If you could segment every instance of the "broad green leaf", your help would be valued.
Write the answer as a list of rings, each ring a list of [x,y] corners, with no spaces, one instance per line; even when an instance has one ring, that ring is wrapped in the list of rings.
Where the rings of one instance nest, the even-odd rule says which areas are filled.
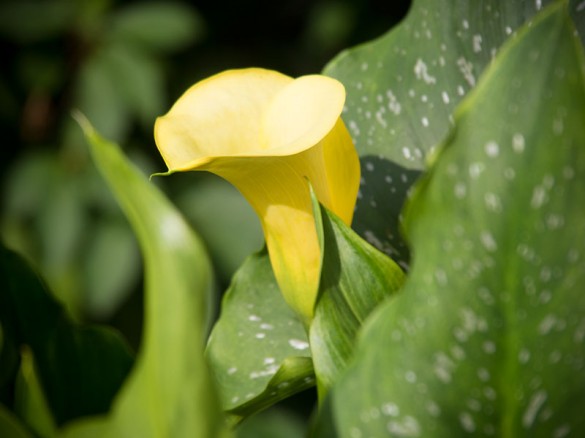
[[[70,320],[61,306],[45,289],[39,278],[33,273],[21,257],[0,245],[0,277],[2,284],[0,288],[0,317],[5,335],[12,337],[12,342],[20,346],[27,345],[32,351],[47,402],[58,426],[80,416],[103,413],[108,410],[115,395],[128,373],[132,363],[132,358],[127,346],[117,332],[104,327],[85,327],[77,325]]]
[[[452,112],[458,103],[475,85],[481,73],[491,61],[504,41],[514,34],[517,28],[551,0],[495,0],[491,1],[445,0],[414,0],[408,15],[403,22],[378,39],[342,53],[325,68],[325,73],[340,80],[346,87],[347,99],[343,117],[349,129],[361,159],[362,183],[352,227],[364,238],[405,266],[409,263],[409,254],[400,233],[398,214],[408,190],[425,165],[425,157],[447,134],[452,124]]]
[[[302,390],[312,387],[315,383],[309,345],[305,329],[295,313],[285,302],[278,288],[266,250],[249,257],[236,274],[230,287],[223,298],[221,315],[212,332],[207,349],[207,356],[222,396],[224,409],[239,417],[246,417]]]
[[[403,283],[404,273],[393,261],[363,240],[337,217],[321,206],[322,237],[323,257],[319,295],[314,317],[310,329],[310,344],[321,398],[346,367],[353,354],[356,334],[373,309],[388,297],[394,294]]]
[[[15,415],[7,409],[4,405],[0,404],[0,436],[4,437],[17,438],[33,438],[33,434],[25,428],[25,427]]]
[[[136,234],[143,253],[145,266],[145,321],[143,341],[135,366],[116,399],[109,416],[78,421],[65,431],[64,436],[71,437],[133,436],[148,437],[168,436],[179,437],[206,436],[224,436],[223,420],[216,397],[213,383],[203,356],[208,294],[211,289],[211,266],[202,244],[175,208],[154,185],[126,160],[118,147],[102,139],[83,117],[78,117],[89,140],[92,154],[97,166],[115,194]]]
[[[159,2],[138,3],[125,7],[112,16],[110,24],[111,28],[107,35],[111,38],[124,43],[137,45],[142,49],[151,49],[165,51],[181,49],[192,43],[201,37],[204,31],[204,24],[202,19],[192,7],[185,3],[157,1]]]
[[[462,104],[455,118],[455,127],[428,176],[418,187],[408,208],[406,226],[415,256],[411,274],[400,295],[386,304],[366,326],[354,365],[332,391],[332,418],[340,436],[459,436],[546,437],[582,436],[585,432],[585,418],[582,411],[585,391],[585,256],[585,156],[585,63],[582,49],[563,2],[558,2],[527,26],[503,49],[474,92]]]

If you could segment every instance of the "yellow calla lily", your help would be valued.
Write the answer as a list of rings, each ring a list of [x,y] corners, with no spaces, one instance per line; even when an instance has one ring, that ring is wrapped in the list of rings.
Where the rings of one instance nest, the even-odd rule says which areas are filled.
[[[167,114],[157,119],[155,126],[155,141],[170,173],[177,171],[204,170],[217,174],[235,186],[254,208],[261,221],[274,273],[285,300],[302,316],[306,323],[311,320],[318,289],[321,258],[309,191],[309,181],[319,201],[349,225],[352,219],[360,178],[359,160],[348,131],[340,117],[345,98],[345,90],[339,81],[320,75],[310,75],[294,79],[274,71],[251,68],[223,72],[195,84],[177,101]]]

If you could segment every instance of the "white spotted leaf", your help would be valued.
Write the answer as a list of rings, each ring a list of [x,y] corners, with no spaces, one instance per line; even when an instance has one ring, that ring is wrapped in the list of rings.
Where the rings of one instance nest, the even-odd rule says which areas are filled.
[[[309,344],[305,329],[293,310],[285,302],[274,277],[266,250],[249,257],[236,273],[222,301],[221,315],[212,332],[207,349],[207,357],[220,390],[224,409],[234,416],[235,422],[292,395],[315,385],[314,375]]]
[[[475,89],[455,112],[454,128],[435,158],[429,174],[417,185],[406,211],[405,228],[414,252],[412,271],[402,291],[367,321],[359,340],[355,362],[331,390],[321,430],[335,429],[339,437],[383,436],[434,437],[472,436],[557,437],[585,435],[585,417],[582,413],[585,389],[585,204],[585,56],[564,2],[556,2],[525,27],[504,47]]]
[[[398,214],[409,189],[420,172],[424,169],[427,156],[432,149],[444,139],[452,125],[452,111],[477,83],[482,73],[496,55],[503,43],[515,35],[517,29],[553,0],[502,0],[480,1],[458,0],[414,0],[408,15],[400,24],[376,40],[343,52],[325,68],[324,73],[340,80],[347,89],[347,101],[343,116],[358,150],[362,166],[362,180],[353,227],[360,235],[404,265],[408,265],[409,253],[401,237]],[[581,0],[573,0],[571,11],[585,35],[585,5]]]

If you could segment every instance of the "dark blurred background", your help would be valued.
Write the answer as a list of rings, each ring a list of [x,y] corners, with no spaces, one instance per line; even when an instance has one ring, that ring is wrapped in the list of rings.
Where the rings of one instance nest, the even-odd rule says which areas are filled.
[[[81,109],[103,136],[120,144],[129,158],[147,174],[166,169],[156,149],[152,134],[154,121],[194,82],[225,69],[255,66],[278,70],[292,76],[320,72],[326,63],[344,49],[380,36],[402,19],[408,10],[410,1],[370,0],[259,0],[243,2],[236,0],[169,1],[89,0],[0,0],[0,45],[1,53],[0,98],[1,157],[0,166],[0,237],[6,245],[24,254],[44,277],[54,294],[66,305],[71,315],[79,321],[104,322],[120,328],[135,348],[139,343],[142,311],[142,268],[139,249],[126,221],[88,157],[87,147],[71,114],[71,109]],[[196,172],[153,179],[181,210],[206,242],[216,270],[218,296],[226,288],[233,273],[245,256],[262,246],[262,234],[253,212],[233,188],[214,177]]]

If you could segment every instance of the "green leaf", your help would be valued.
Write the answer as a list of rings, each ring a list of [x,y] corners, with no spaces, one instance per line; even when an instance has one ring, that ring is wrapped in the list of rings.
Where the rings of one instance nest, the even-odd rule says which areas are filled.
[[[582,436],[585,432],[582,403],[585,392],[585,296],[583,290],[585,276],[585,176],[585,63],[582,48],[567,13],[565,2],[558,2],[527,26],[503,49],[474,92],[462,104],[455,118],[455,127],[428,176],[417,188],[407,212],[407,231],[416,255],[410,277],[400,295],[385,305],[367,325],[359,346],[358,360],[332,392],[333,421],[340,436],[420,436],[449,437],[461,435],[515,437]]]
[[[14,405],[14,410],[37,435],[43,437],[49,437],[56,435],[56,427],[44,394],[41,383],[34,365],[34,360],[31,351],[27,348],[23,348],[21,355],[21,367],[15,384]]]
[[[266,250],[249,257],[234,277],[233,282],[223,298],[221,315],[212,332],[207,350],[207,356],[221,391],[224,409],[239,417],[246,417],[283,399],[314,385],[313,369],[307,336],[303,326],[293,310],[285,302],[278,288]]]
[[[187,4],[174,2],[158,2],[141,3],[127,6],[116,13],[111,20],[111,29],[108,34],[112,39],[126,43],[136,44],[143,48],[164,51],[169,51],[181,49],[201,38],[204,31],[204,24],[202,19],[196,11]]]
[[[404,273],[392,260],[363,240],[337,217],[321,205],[323,260],[319,296],[310,330],[310,344],[321,398],[346,367],[353,355],[356,334],[363,323],[376,306],[399,289],[404,279]]]
[[[112,189],[136,234],[143,253],[145,266],[145,323],[143,341],[136,364],[124,386],[119,393],[109,416],[79,421],[64,432],[66,437],[105,436],[167,436],[180,437],[203,436],[224,436],[223,419],[203,354],[208,295],[211,290],[211,266],[201,243],[175,208],[156,187],[147,180],[122,154],[118,147],[102,139],[82,116],[78,117],[89,140],[92,154],[98,168]]]
[[[424,168],[427,154],[443,140],[452,125],[452,111],[460,101],[475,85],[486,66],[490,63],[502,44],[539,9],[552,1],[510,0],[495,0],[488,2],[471,2],[467,0],[415,0],[405,20],[380,38],[342,53],[325,68],[325,73],[340,80],[346,86],[347,98],[343,118],[349,129],[361,159],[362,181],[354,219],[353,228],[367,240],[405,266],[409,264],[409,254],[401,235],[398,215],[408,190]]]
[[[0,404],[0,436],[4,437],[17,438],[32,438],[33,436],[25,427],[13,413],[9,411],[6,407]]]
[[[69,319],[64,310],[44,288],[42,284],[21,257],[0,245],[0,277],[2,284],[0,291],[0,316],[5,336],[10,336],[15,344],[29,346],[33,353],[46,399],[57,424],[61,425],[68,421],[81,416],[106,412],[131,367],[132,359],[128,348],[117,332],[103,327],[85,327],[75,324]]]

